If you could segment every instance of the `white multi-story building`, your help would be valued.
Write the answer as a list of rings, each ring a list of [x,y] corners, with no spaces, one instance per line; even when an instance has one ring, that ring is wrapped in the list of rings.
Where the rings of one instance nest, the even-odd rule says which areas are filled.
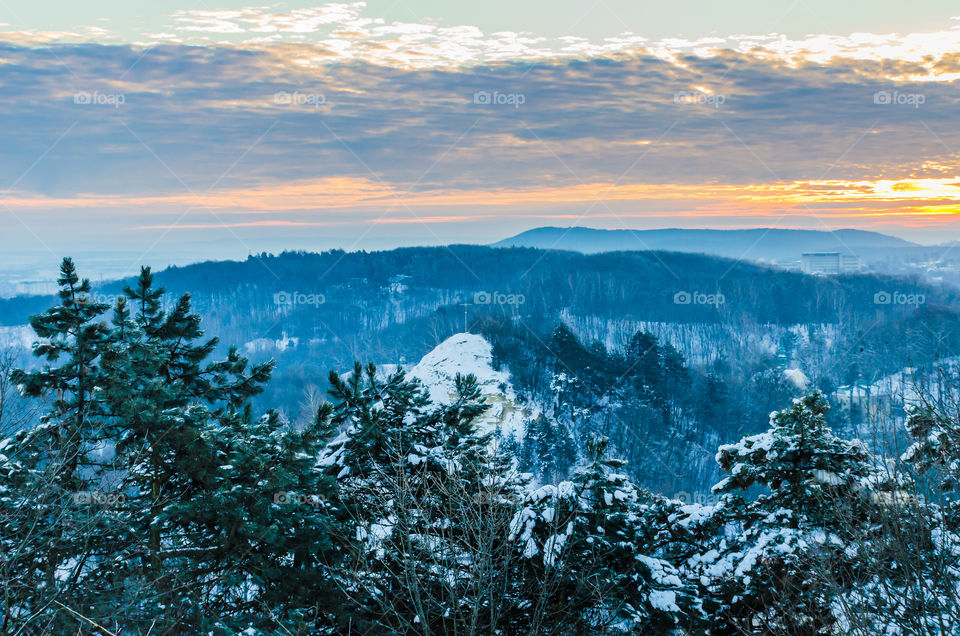
[[[56,294],[60,287],[53,281],[15,281],[15,293],[18,295],[51,295]]]
[[[816,252],[812,253],[803,253],[801,259],[801,270],[808,274],[839,274],[860,272],[862,268],[861,259],[854,255],[842,254],[838,252]]]

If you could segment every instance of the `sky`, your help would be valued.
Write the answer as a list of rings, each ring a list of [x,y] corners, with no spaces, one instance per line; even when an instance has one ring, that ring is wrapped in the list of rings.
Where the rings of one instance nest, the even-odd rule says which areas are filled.
[[[394,246],[494,241],[540,225],[613,228],[702,227],[857,228],[884,232],[929,244],[960,239],[960,94],[960,7],[954,2],[768,1],[647,3],[634,0],[446,2],[404,0],[351,3],[101,0],[78,2],[0,0],[0,266],[55,260],[66,254],[113,255],[134,267],[291,249],[380,249]]]

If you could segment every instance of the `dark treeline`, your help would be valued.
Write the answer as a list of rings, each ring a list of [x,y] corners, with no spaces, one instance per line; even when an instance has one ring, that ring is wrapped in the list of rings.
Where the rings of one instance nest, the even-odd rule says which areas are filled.
[[[271,334],[282,329],[295,336],[322,336],[321,321],[329,330],[327,337],[386,326],[404,320],[390,319],[390,312],[370,316],[365,309],[402,304],[407,318],[433,311],[437,306],[473,301],[475,292],[521,294],[525,302],[517,310],[524,315],[554,314],[562,308],[574,313],[614,317],[618,319],[688,323],[738,321],[759,324],[835,323],[850,320],[873,321],[880,308],[889,317],[912,313],[912,305],[878,307],[873,300],[878,291],[923,294],[926,306],[956,306],[957,293],[916,282],[879,275],[812,277],[732,260],[700,255],[663,252],[625,252],[594,255],[523,248],[501,249],[472,246],[453,246],[440,248],[407,248],[381,252],[288,253],[252,256],[242,262],[212,262],[169,268],[156,276],[159,282],[176,294],[190,291],[197,311],[229,328],[233,311],[242,315],[247,333]],[[38,309],[46,300],[16,298],[0,301],[0,324],[22,324],[25,309]],[[324,295],[324,304],[287,306],[282,325],[270,329],[280,310],[273,295],[280,292]],[[724,295],[720,305],[674,303],[677,292]],[[119,293],[126,281],[95,290],[109,295]],[[426,309],[419,303],[433,303]]]
[[[294,364],[307,347],[321,368],[347,368],[357,357],[391,362],[416,360],[447,336],[463,329],[464,302],[469,325],[504,317],[520,320],[541,336],[551,333],[561,313],[618,322],[637,321],[726,325],[739,332],[765,325],[837,325],[850,346],[842,358],[864,370],[896,370],[909,355],[924,356],[932,349],[960,350],[954,340],[934,342],[956,315],[957,299],[955,291],[884,276],[812,277],[710,256],[656,252],[628,252],[594,255],[530,249],[500,249],[472,246],[454,246],[447,248],[411,248],[372,253],[336,251],[253,256],[242,262],[217,262],[170,268],[158,274],[156,279],[174,294],[190,292],[195,309],[226,342],[247,343],[260,339],[298,338],[297,347],[287,349]],[[0,300],[0,325],[18,325],[46,305],[50,299],[17,298]],[[875,304],[876,293],[922,295],[924,304]],[[677,293],[723,294],[723,304],[676,303]],[[477,293],[523,296],[523,304],[476,304]],[[110,302],[130,280],[94,290]],[[263,356],[284,355],[284,351],[268,351]]]

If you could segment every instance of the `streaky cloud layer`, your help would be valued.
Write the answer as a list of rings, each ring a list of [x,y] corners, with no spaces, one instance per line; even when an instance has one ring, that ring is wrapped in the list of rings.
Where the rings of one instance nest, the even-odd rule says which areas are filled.
[[[548,218],[595,225],[727,225],[747,222],[789,225],[927,228],[950,232],[958,206],[960,111],[955,81],[960,75],[960,28],[924,34],[814,35],[794,41],[777,34],[653,42],[633,33],[595,43],[576,37],[549,39],[522,33],[484,33],[475,27],[391,22],[365,16],[362,3],[280,12],[263,9],[181,11],[172,15],[169,33],[154,34],[140,43],[114,42],[104,32],[48,33],[5,32],[0,40],[0,112],[6,123],[0,154],[0,208],[33,234],[41,227],[92,243],[179,229],[208,237],[230,228],[336,227],[363,237],[367,223],[467,229],[463,235],[490,240]],[[89,218],[103,219],[93,233]]]

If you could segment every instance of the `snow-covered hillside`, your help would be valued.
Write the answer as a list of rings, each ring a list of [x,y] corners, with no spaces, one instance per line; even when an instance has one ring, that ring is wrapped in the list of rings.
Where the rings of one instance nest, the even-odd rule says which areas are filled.
[[[35,338],[36,337],[32,329],[29,325],[22,325],[20,326],[8,326],[6,327],[0,326],[0,348],[19,348],[30,349]]]
[[[540,415],[540,409],[534,405],[523,405],[518,402],[517,396],[511,384],[509,371],[504,370],[498,371],[493,368],[492,346],[481,336],[468,333],[462,333],[452,336],[437,346],[409,371],[409,375],[420,380],[428,390],[432,401],[436,403],[450,403],[454,396],[455,377],[458,373],[475,375],[484,398],[491,407],[483,417],[480,424],[481,430],[499,430],[506,437],[514,436],[520,438],[524,429],[524,423]]]

